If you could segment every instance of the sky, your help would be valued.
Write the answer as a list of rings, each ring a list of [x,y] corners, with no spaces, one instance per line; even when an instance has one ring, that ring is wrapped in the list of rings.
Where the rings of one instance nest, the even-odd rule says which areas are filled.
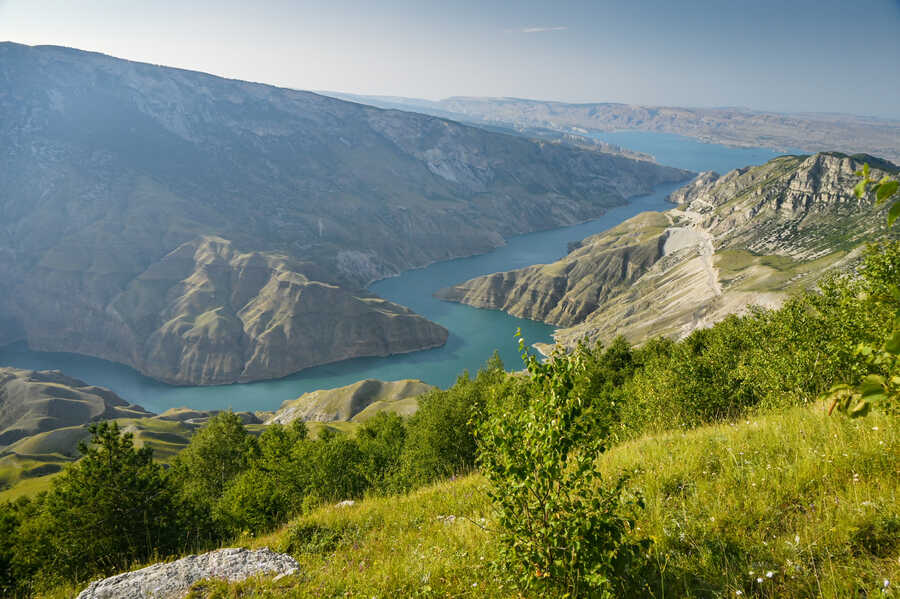
[[[900,0],[518,0],[254,0],[0,0],[0,40],[31,44],[53,44],[103,52],[118,57],[209,72],[213,74],[295,88],[436,99],[457,95],[517,97],[574,102],[613,102],[681,106],[741,106],[764,110],[796,112],[838,112],[900,118]]]

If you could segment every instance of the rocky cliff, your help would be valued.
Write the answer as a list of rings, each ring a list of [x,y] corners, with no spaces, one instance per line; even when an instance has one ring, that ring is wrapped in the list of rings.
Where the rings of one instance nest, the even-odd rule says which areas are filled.
[[[556,332],[557,340],[568,346],[583,338],[606,341],[619,334],[637,342],[655,335],[682,336],[751,305],[777,306],[792,288],[811,285],[827,270],[850,264],[875,231],[883,226],[871,199],[856,199],[851,190],[857,179],[854,173],[864,161],[875,167],[876,177],[898,173],[895,165],[872,157],[822,153],[811,156],[784,156],[760,166],[735,170],[723,176],[706,172],[670,197],[679,207],[664,213],[643,213],[609,231],[583,240],[562,261],[484,276],[438,292],[439,298],[495,309],[565,327]]]
[[[2,42],[0,56],[0,344],[24,338],[32,348],[83,353],[122,362],[164,381],[187,384],[213,384],[281,376],[309,366],[346,358],[412,351],[442,344],[447,332],[405,310],[360,290],[371,281],[438,260],[487,251],[503,243],[508,235],[583,221],[661,182],[681,180],[687,173],[641,160],[490,132],[438,118],[370,107],[318,95],[139,63],[58,47],[31,47]]]

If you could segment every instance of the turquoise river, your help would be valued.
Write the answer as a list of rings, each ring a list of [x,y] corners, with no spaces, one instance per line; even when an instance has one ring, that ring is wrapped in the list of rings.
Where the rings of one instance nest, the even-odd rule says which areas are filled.
[[[537,322],[515,318],[499,311],[483,310],[437,300],[432,297],[433,291],[480,275],[554,261],[564,255],[568,243],[605,230],[642,211],[667,209],[666,196],[680,185],[664,185],[624,206],[611,209],[599,219],[575,226],[523,235],[509,239],[507,245],[483,255],[443,262],[374,283],[370,289],[383,297],[407,306],[450,330],[449,342],[442,348],[383,358],[360,358],[309,369],[283,379],[245,384],[209,387],[182,387],[166,385],[143,376],[129,367],[93,358],[72,354],[29,351],[22,343],[0,349],[0,364],[31,369],[58,369],[69,375],[113,390],[125,399],[155,412],[182,406],[198,409],[274,410],[283,402],[311,390],[341,386],[366,378],[388,380],[415,378],[443,387],[450,385],[463,370],[475,372],[496,349],[508,367],[518,368],[519,360],[514,332],[520,327],[528,343],[551,341],[553,327]],[[623,147],[651,154],[661,163],[697,171],[712,170],[722,173],[735,168],[762,163],[779,154],[764,148],[736,148],[704,143],[676,135],[637,132],[597,133],[598,138]]]

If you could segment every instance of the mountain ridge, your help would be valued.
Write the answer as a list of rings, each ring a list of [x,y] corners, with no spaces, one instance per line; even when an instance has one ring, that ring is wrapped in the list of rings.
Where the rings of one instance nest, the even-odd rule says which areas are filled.
[[[777,307],[792,289],[812,286],[822,273],[852,264],[871,233],[882,226],[872,214],[879,210],[870,199],[856,200],[851,191],[864,157],[822,152],[812,156],[782,156],[760,166],[738,169],[725,174],[706,173],[669,196],[678,206],[664,213],[645,212],[606,232],[585,239],[559,262],[479,277],[435,293],[437,297],[483,308],[496,309],[563,327],[555,333],[556,341],[570,347],[582,339],[607,342],[619,334],[636,343],[655,335],[681,337],[752,305]],[[883,161],[870,160],[888,170],[873,169],[877,177],[896,172],[896,167]]]
[[[737,107],[689,107],[646,105],[614,102],[597,102],[575,103],[507,97],[454,96],[435,101],[323,92],[372,104],[404,110],[415,110],[479,124],[504,125],[515,128],[545,128],[581,135],[597,132],[624,131],[633,130],[684,135],[705,142],[740,147],[773,147],[781,151],[797,149],[812,153],[837,148],[883,156],[896,162],[900,160],[900,119],[833,113],[784,113]]]
[[[358,105],[315,94],[123,60],[67,48],[0,44],[0,251],[0,344],[25,339],[32,348],[80,353],[124,363],[160,380],[178,384],[219,384],[283,376],[310,366],[347,358],[409,352],[440,345],[447,336],[443,328],[363,290],[372,281],[433,262],[491,250],[510,235],[588,220],[659,183],[684,179],[688,172],[643,161],[489,132],[443,119]],[[279,293],[280,286],[250,285],[258,294],[238,293],[243,303],[231,305],[235,291],[219,270],[237,272],[223,254],[175,269],[171,252],[221,238],[220,252],[270,266],[267,277],[298,281],[297,294]],[[335,306],[356,323],[334,337],[326,325],[340,316]],[[173,268],[184,279],[154,279],[151,274]],[[301,316],[321,309],[333,316],[318,320]],[[241,319],[256,305],[262,318]],[[255,331],[249,321],[271,325]]]

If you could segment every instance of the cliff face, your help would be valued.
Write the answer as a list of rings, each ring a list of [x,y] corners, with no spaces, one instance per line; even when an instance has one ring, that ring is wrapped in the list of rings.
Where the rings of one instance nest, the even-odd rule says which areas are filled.
[[[84,353],[123,362],[161,380],[189,384],[213,384],[281,376],[312,365],[351,357],[411,351],[442,344],[447,332],[403,309],[359,290],[373,280],[434,261],[487,251],[503,243],[504,236],[583,221],[659,183],[683,179],[687,173],[650,162],[489,132],[433,117],[378,109],[312,94],[121,60],[73,49],[0,44],[0,295],[0,344],[23,338],[34,348]]]
[[[52,307],[65,301],[51,277],[38,280],[51,285],[27,289],[31,313],[22,307],[23,323],[32,348],[49,349],[63,345],[72,351],[130,363],[149,375],[171,383],[185,384],[197,381],[212,384],[280,377],[311,366],[357,356],[381,356],[443,345],[448,331],[402,307],[369,294],[310,279],[302,273],[302,264],[286,256],[259,252],[238,252],[229,241],[216,237],[202,237],[181,245],[134,277],[100,313],[85,307],[78,320],[63,312],[56,313]]]
[[[607,341],[620,333],[636,343],[654,335],[682,336],[751,305],[777,306],[791,288],[811,285],[826,271],[850,263],[882,223],[871,200],[853,197],[854,173],[866,161],[875,167],[877,177],[898,172],[894,165],[871,157],[850,157],[833,152],[806,157],[785,156],[760,166],[735,170],[723,176],[706,172],[670,197],[680,207],[664,213],[644,213],[605,233],[584,239],[569,255],[556,263],[480,277],[439,292],[438,298],[491,308],[565,327],[556,332],[557,340],[569,346],[583,338]]]

